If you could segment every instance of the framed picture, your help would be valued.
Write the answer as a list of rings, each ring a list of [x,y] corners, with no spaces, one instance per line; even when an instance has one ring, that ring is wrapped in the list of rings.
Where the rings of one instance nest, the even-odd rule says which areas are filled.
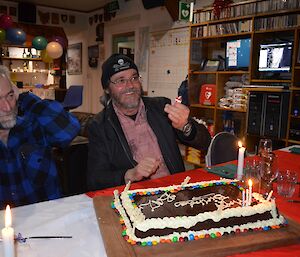
[[[88,49],[88,58],[89,66],[93,68],[97,68],[98,65],[99,51],[98,45],[92,45],[94,46],[89,46]]]
[[[70,45],[69,46],[67,50],[67,71],[69,75],[77,75],[82,74],[82,43],[79,43]]]

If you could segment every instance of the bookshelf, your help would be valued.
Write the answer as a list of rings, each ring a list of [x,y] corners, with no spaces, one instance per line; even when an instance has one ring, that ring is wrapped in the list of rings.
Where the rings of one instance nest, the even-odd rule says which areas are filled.
[[[300,26],[300,0],[264,0],[262,1],[246,1],[232,4],[227,8],[222,10],[219,17],[215,17],[212,6],[194,11],[193,21],[190,25],[189,81],[189,92],[191,113],[194,117],[205,119],[213,125],[215,133],[228,129],[225,122],[232,121],[234,126],[233,131],[240,138],[253,150],[262,136],[268,137],[264,135],[253,135],[247,133],[248,121],[247,109],[248,105],[248,99],[245,105],[235,104],[225,105],[221,102],[228,93],[228,83],[239,81],[244,94],[248,96],[252,92],[280,93],[289,92],[288,114],[286,118],[287,126],[285,136],[271,137],[275,142],[275,146],[282,147],[294,144],[300,144],[300,53],[299,48]],[[290,72],[261,72],[259,65],[260,48],[262,44],[267,44],[275,41],[292,42]],[[229,41],[240,42],[250,40],[250,47],[249,54],[250,58],[248,67],[238,67],[234,69],[230,69],[223,64],[229,62],[226,58],[226,47]],[[215,84],[216,103],[208,106],[199,103],[199,97],[202,85]],[[218,60],[224,65],[213,71],[205,71],[205,60]]]

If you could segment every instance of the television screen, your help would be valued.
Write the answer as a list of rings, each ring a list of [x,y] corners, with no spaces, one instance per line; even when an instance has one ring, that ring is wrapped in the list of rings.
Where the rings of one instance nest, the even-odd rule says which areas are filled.
[[[262,44],[260,45],[259,56],[259,66],[258,70],[261,72],[289,72],[291,67],[292,51],[292,42],[274,42],[276,43]]]
[[[249,38],[245,39],[241,39],[228,41],[226,44],[226,68],[229,69],[248,69],[250,61],[251,40],[252,39]]]

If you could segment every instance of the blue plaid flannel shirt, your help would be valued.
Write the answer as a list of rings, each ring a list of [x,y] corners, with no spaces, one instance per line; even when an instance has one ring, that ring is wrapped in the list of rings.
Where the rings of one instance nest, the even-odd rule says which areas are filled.
[[[45,200],[55,199],[61,197],[60,184],[55,163],[52,156],[52,147],[66,147],[78,133],[80,126],[76,117],[65,111],[60,103],[50,100],[43,100],[31,93],[24,93],[19,96],[18,104],[20,116],[18,116],[16,126],[10,130],[9,137],[6,145],[0,140],[0,209],[2,209],[8,204],[15,206],[33,203]]]

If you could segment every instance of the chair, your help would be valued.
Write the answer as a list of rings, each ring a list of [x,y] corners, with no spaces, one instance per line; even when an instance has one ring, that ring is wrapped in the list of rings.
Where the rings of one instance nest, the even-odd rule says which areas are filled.
[[[206,155],[205,158],[206,166],[208,167],[237,159],[238,149],[238,138],[234,135],[228,132],[219,132],[219,133],[215,135],[212,139]]]
[[[82,100],[83,86],[81,85],[73,85],[69,87],[67,91],[63,101],[62,104],[65,110],[69,110],[74,109],[82,105]]]
[[[88,151],[88,127],[92,120],[95,114],[91,113],[74,111],[72,113],[78,120],[81,126],[79,133],[67,147],[63,149],[55,147],[52,149],[54,158],[59,176],[62,188],[62,192],[64,196],[79,194],[87,191],[86,178],[87,167]]]

